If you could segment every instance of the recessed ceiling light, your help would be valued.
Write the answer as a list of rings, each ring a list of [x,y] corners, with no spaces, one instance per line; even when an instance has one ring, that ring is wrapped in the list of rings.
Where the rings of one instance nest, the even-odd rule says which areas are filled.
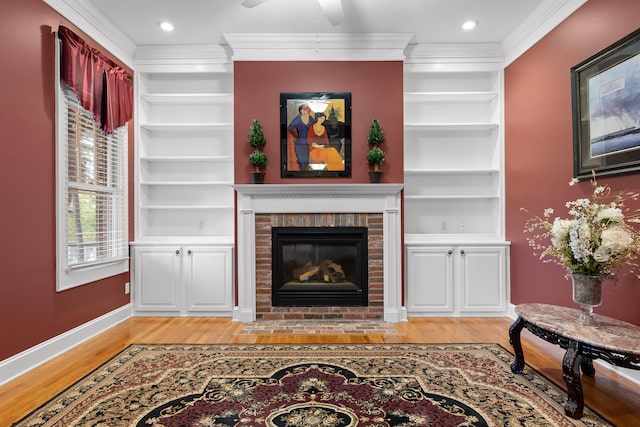
[[[174,25],[167,21],[160,21],[162,22],[158,22],[158,26],[163,30],[169,32],[174,30]]]
[[[477,24],[477,22],[475,21],[466,21],[462,26],[463,30],[468,31],[469,31],[475,28]]]

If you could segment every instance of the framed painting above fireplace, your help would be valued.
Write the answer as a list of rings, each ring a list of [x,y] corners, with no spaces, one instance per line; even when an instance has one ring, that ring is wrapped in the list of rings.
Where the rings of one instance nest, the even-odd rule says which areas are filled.
[[[293,177],[351,177],[351,92],[289,92],[280,94],[281,161],[281,174],[282,178]]]

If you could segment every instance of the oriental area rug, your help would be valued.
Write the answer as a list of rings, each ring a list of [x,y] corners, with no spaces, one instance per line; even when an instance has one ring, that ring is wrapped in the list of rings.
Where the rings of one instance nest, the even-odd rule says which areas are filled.
[[[566,392],[527,366],[523,375],[511,374],[510,366],[514,356],[497,344],[375,344],[173,345],[158,345],[132,345],[19,422],[14,426],[155,426],[180,427],[195,426],[282,427],[305,426],[316,427],[459,426],[611,426],[587,407],[581,421],[564,416]]]

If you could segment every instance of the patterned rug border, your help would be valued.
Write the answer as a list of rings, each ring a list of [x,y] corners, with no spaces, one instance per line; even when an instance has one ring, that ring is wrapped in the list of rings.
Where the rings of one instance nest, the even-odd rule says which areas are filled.
[[[378,351],[388,351],[409,350],[413,348],[424,351],[429,347],[440,347],[454,349],[463,346],[462,350],[495,349],[492,353],[508,364],[516,357],[510,349],[499,343],[458,342],[454,343],[311,343],[299,344],[271,343],[267,344],[257,343],[248,344],[244,343],[230,344],[216,343],[196,344],[175,342],[177,343],[131,343],[116,353],[74,382],[60,391],[26,415],[11,424],[10,427],[18,426],[43,409],[54,402],[58,398],[90,378],[99,371],[115,361],[126,353],[136,348],[144,349],[169,348],[175,351],[183,347],[187,350],[192,351],[200,348],[205,350],[214,348],[235,351],[251,350],[272,351],[290,351],[295,350],[318,351],[338,350],[355,351],[374,348]],[[566,399],[566,389],[564,385],[559,384],[526,362],[523,373],[518,375],[524,378],[537,389],[559,405],[564,406]],[[598,412],[585,403],[584,408],[585,416],[589,412],[603,424],[583,423],[579,420],[573,420],[567,416],[569,422],[579,422],[575,425],[618,427]],[[539,378],[548,386],[554,388],[557,393],[550,395],[546,391],[545,384],[540,384]]]

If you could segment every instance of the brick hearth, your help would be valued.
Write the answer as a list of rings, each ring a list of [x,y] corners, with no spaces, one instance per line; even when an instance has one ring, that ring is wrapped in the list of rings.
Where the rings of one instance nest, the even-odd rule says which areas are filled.
[[[342,319],[349,320],[382,319],[384,314],[383,263],[383,215],[378,213],[316,213],[312,214],[256,214],[256,319],[277,320],[298,319],[302,320],[323,319]],[[322,227],[366,227],[368,231],[368,289],[369,305],[362,307],[272,307],[272,246],[271,235],[272,227]]]

